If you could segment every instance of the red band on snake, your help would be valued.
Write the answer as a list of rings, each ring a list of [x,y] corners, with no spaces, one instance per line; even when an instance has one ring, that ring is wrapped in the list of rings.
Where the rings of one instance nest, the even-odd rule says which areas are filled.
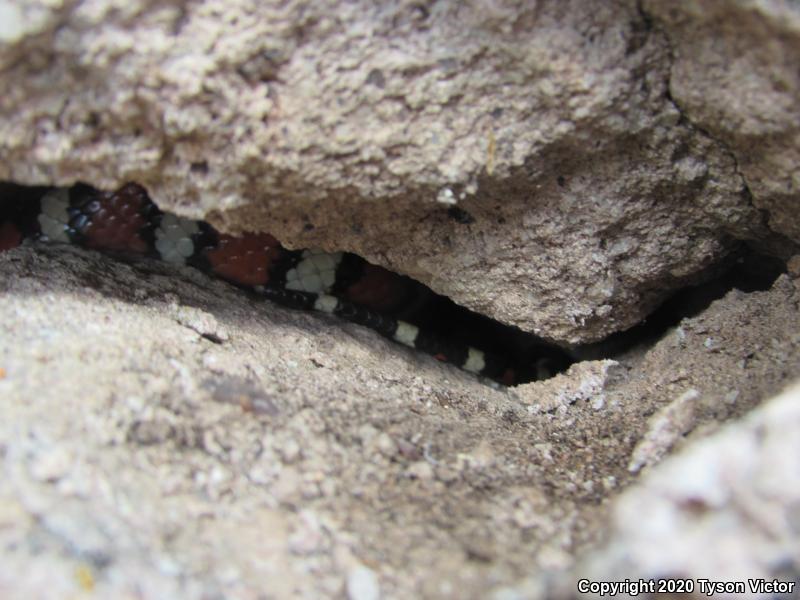
[[[12,249],[27,239],[71,243],[98,251],[124,255],[148,256],[173,263],[188,264],[280,304],[299,309],[321,311],[366,326],[399,343],[423,351],[440,360],[507,385],[517,383],[517,370],[509,359],[442,336],[426,329],[422,316],[434,294],[420,283],[370,263],[354,254],[310,249],[292,251],[283,247],[275,237],[266,233],[246,233],[237,237],[221,233],[207,223],[183,218],[159,210],[143,187],[130,182],[114,192],[102,192],[85,185],[47,189],[38,199],[24,198],[5,193],[0,198],[0,251]]]

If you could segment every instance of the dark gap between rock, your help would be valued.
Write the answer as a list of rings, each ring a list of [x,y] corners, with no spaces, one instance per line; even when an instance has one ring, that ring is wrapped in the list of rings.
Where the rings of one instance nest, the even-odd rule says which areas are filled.
[[[707,309],[713,302],[722,298],[734,289],[747,293],[769,290],[780,275],[786,272],[786,263],[778,258],[758,253],[744,244],[726,259],[726,264],[719,274],[702,283],[685,287],[676,291],[640,323],[625,331],[615,333],[598,342],[575,347],[572,353],[576,360],[612,359],[635,353],[642,353],[659,341],[667,332],[685,319],[695,317]]]
[[[442,296],[437,296],[437,309],[431,312],[427,325],[442,335],[479,348],[511,357],[518,372],[518,384],[545,379],[564,371],[573,363],[585,360],[618,359],[633,353],[644,353],[684,319],[693,317],[704,311],[714,301],[720,299],[735,288],[746,293],[769,290],[779,275],[786,272],[786,264],[779,259],[758,253],[743,245],[740,249],[727,259],[727,264],[722,273],[701,284],[688,286],[675,292],[639,324],[625,331],[615,333],[598,342],[580,345],[566,349],[518,329],[469,310]]]

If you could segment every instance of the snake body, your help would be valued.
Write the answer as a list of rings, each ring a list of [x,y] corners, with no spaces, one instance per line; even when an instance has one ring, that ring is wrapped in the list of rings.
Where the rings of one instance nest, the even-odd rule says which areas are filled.
[[[420,283],[368,262],[355,254],[308,249],[290,250],[282,246],[276,238],[266,233],[247,233],[237,236],[221,233],[207,223],[160,211],[141,185],[129,183],[114,192],[104,192],[85,185],[46,189],[37,197],[16,198],[13,194],[0,193],[0,251],[9,250],[29,239],[75,244],[86,248],[113,254],[151,257],[172,263],[189,265],[284,306],[327,313],[372,329],[395,342],[417,349],[472,373],[509,385],[519,382],[519,370],[508,358],[430,331],[422,318],[435,295]],[[528,374],[523,380],[536,379]]]

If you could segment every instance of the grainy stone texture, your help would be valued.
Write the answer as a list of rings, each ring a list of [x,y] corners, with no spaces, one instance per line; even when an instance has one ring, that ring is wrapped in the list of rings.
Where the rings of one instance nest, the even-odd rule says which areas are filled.
[[[797,281],[783,275],[768,292],[732,293],[673,330],[647,352],[574,366],[570,376],[499,391],[470,375],[385,340],[374,332],[324,316],[283,310],[193,271],[145,261],[128,265],[73,247],[24,247],[0,254],[0,561],[0,594],[4,598],[65,598],[93,590],[100,597],[180,598],[343,597],[501,598],[556,594],[558,582],[574,582],[573,562],[606,535],[611,514],[619,545],[609,559],[642,542],[625,534],[625,519],[641,519],[613,499],[638,478],[627,468],[636,448],[654,479],[635,495],[669,490],[669,473],[658,475],[665,447],[693,452],[692,439],[715,436],[720,422],[741,416],[800,376],[800,294]],[[688,437],[673,437],[645,457],[640,441],[652,438],[654,415],[690,391],[695,398],[680,428]],[[774,556],[783,556],[784,543],[798,545],[797,529],[780,529],[781,538],[769,541],[772,524],[738,522],[728,533],[745,549],[751,537]],[[770,456],[796,456],[796,431],[778,428],[768,434]],[[762,481],[780,480],[790,461],[770,463],[757,454],[749,458]],[[755,452],[752,421],[736,425]],[[716,504],[697,517],[714,529]],[[702,537],[687,553],[708,554],[708,539]],[[711,496],[725,480],[707,482]],[[672,565],[674,556],[664,550],[664,565]],[[659,546],[647,556],[656,564]]]
[[[704,4],[675,13],[630,1],[573,0],[569,2],[371,3],[264,2],[208,0],[193,2],[3,0],[8,19],[0,39],[0,177],[22,183],[70,183],[78,179],[109,188],[133,179],[147,186],[159,204],[230,228],[269,230],[290,245],[350,250],[418,279],[470,308],[566,345],[593,340],[635,324],[674,288],[700,278],[745,238],[776,248],[767,216],[780,232],[791,233],[790,199],[796,196],[796,68],[796,5],[759,2],[760,25],[746,36],[705,22]],[[707,61],[718,61],[734,98],[739,80],[747,88],[746,102],[721,104],[715,95],[691,93]],[[703,106],[747,119],[747,135],[728,143],[720,127],[714,127]],[[771,62],[769,90],[756,67],[785,50],[785,58]],[[740,156],[756,138],[765,152],[749,162]],[[767,103],[776,116],[763,123],[751,114]],[[686,51],[671,36],[686,30]],[[775,32],[780,38],[762,51],[762,41]],[[727,70],[726,59],[743,66]]]
[[[771,228],[800,242],[800,221],[797,216],[800,205],[800,75],[796,67],[800,59],[800,8],[796,2],[773,0],[708,0],[674,3],[645,0],[646,9],[666,30],[674,56],[669,85],[672,98],[691,122],[706,131],[733,152],[756,206],[767,211]]]
[[[798,550],[800,491],[800,386],[795,385],[741,421],[698,443],[668,460],[636,487],[619,498],[612,512],[611,541],[580,568],[581,575],[591,579],[657,578],[666,573],[675,578],[710,579],[716,581],[743,581],[760,578],[795,582],[794,594],[762,594],[769,598],[796,598],[800,593],[800,554]]]
[[[542,598],[573,595],[577,577],[688,575],[697,577],[796,576],[800,566],[797,520],[797,389],[753,411],[800,376],[800,267],[796,256],[768,292],[731,292],[645,349],[576,365],[563,377],[501,390],[353,325],[273,307],[193,271],[147,262],[124,265],[77,248],[21,247],[0,256],[0,597],[163,597]],[[708,275],[744,241],[786,257],[798,240],[798,5],[776,0],[461,2],[346,3],[221,1],[0,0],[0,179],[32,184],[86,182],[109,189],[131,179],[146,185],[159,205],[234,230],[264,229],[291,245],[350,250],[421,280],[464,305],[567,345],[597,339],[635,324],[672,290]],[[723,533],[731,562],[713,563]]]

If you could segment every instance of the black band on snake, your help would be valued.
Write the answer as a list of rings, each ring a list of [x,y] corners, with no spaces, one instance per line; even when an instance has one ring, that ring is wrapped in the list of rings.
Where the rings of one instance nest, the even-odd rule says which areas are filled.
[[[430,330],[426,325],[425,314],[437,296],[421,283],[370,263],[354,254],[316,250],[287,250],[269,233],[251,233],[235,236],[220,233],[207,223],[183,218],[159,210],[142,186],[130,182],[114,192],[103,192],[82,184],[68,188],[45,188],[34,198],[12,193],[7,189],[0,190],[0,252],[14,248],[27,239],[67,243],[117,255],[138,255],[195,267],[281,305],[297,309],[321,311],[369,328],[394,341],[419,350],[473,373],[507,385],[551,375],[554,369],[543,368],[543,360],[560,363],[556,352],[549,358],[534,357],[524,364],[497,353],[480,349]]]

